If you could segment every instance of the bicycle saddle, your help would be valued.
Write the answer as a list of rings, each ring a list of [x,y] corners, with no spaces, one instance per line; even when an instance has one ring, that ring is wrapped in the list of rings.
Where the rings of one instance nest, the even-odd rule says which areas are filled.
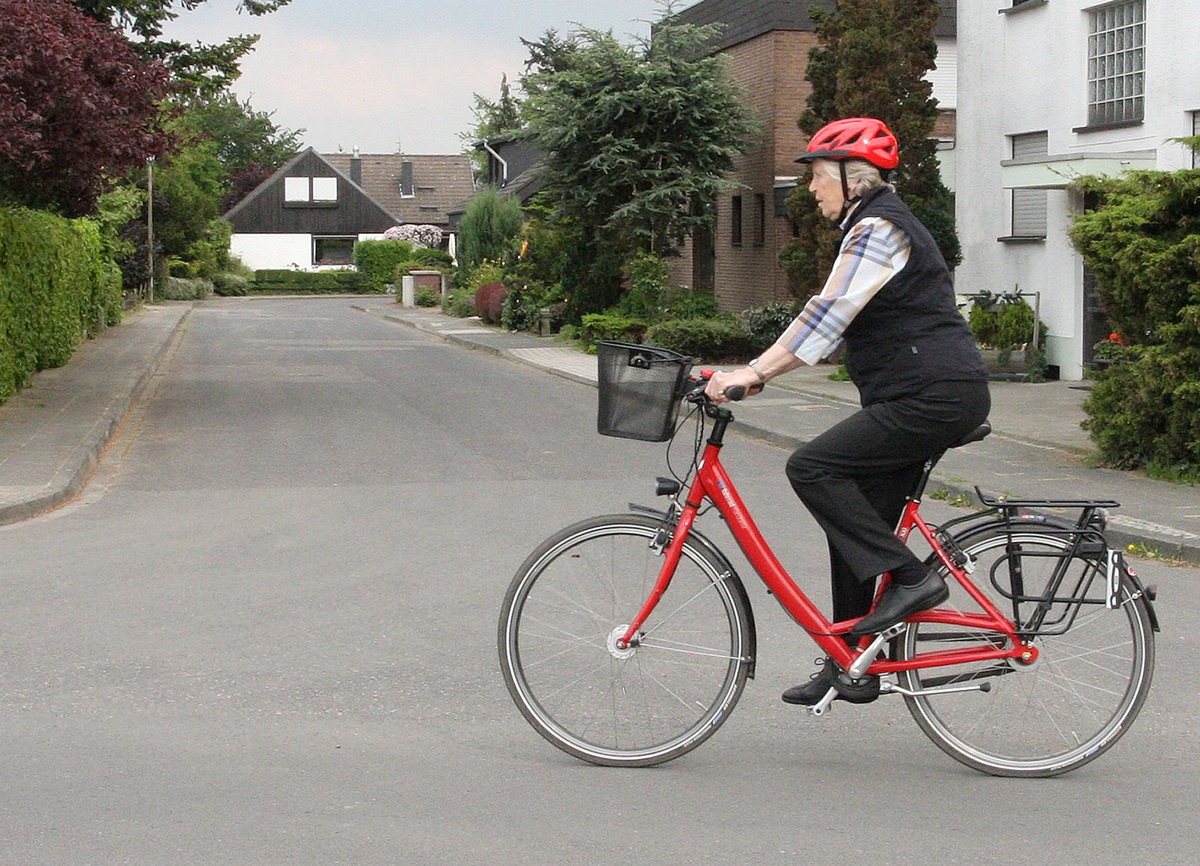
[[[992,427],[989,421],[985,421],[961,439],[950,446],[952,449],[983,440],[992,432]]]

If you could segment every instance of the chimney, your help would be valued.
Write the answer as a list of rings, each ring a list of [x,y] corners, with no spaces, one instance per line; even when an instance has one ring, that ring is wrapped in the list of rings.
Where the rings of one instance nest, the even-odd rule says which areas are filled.
[[[358,146],[353,148],[350,164],[350,177],[353,182],[361,187],[362,183],[362,162]]]

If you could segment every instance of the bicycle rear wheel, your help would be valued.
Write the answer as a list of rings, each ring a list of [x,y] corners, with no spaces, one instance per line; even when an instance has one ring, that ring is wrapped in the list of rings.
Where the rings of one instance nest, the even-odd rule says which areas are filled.
[[[726,563],[705,546],[689,540],[668,589],[642,629],[637,646],[619,650],[616,643],[649,596],[664,559],[652,545],[663,522],[642,515],[613,515],[584,520],[557,533],[537,548],[517,571],[504,599],[498,634],[499,653],[506,686],[523,715],[542,736],[563,751],[595,764],[615,766],[648,766],[672,760],[696,747],[719,728],[740,697],[751,665],[753,630],[744,591]]]
[[[1127,576],[1122,575],[1119,606],[1111,610],[1103,604],[1107,591],[1104,566],[1094,558],[1078,557],[1069,560],[1069,570],[1058,597],[1075,592],[1089,604],[1056,604],[1045,621],[1063,634],[1042,634],[1032,640],[1040,655],[1033,665],[996,661],[902,672],[899,684],[912,691],[953,684],[988,684],[990,691],[905,696],[908,708],[921,728],[942,750],[964,764],[991,775],[1033,777],[1058,775],[1086,764],[1110,748],[1128,728],[1143,706],[1151,681],[1155,657],[1152,628],[1145,600]],[[1043,595],[1047,580],[1071,546],[1067,537],[1034,527],[1015,529],[1011,539],[1000,526],[968,539],[962,547],[976,561],[975,582],[1003,612],[1012,617],[1013,602],[1005,594],[1012,564],[1019,561],[1026,596]],[[938,623],[913,623],[897,640],[900,659],[910,659],[918,652],[952,649],[998,637]],[[952,597],[943,607],[979,611],[974,603],[952,579]],[[1020,617],[1027,617],[1036,605],[1028,601],[1020,604]]]

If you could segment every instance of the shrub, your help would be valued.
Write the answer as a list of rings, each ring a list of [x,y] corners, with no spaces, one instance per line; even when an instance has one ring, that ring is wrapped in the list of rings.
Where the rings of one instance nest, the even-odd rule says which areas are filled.
[[[732,317],[705,319],[673,320],[651,326],[645,335],[645,342],[713,363],[742,362],[755,355],[758,351],[751,337],[739,321]]]
[[[406,241],[419,248],[437,248],[442,242],[442,231],[439,227],[432,225],[418,225],[406,224],[391,227],[384,232],[383,239],[388,240],[397,240]]]
[[[230,259],[229,248],[233,230],[232,224],[222,219],[218,218],[210,221],[201,237],[190,244],[184,257],[190,264],[190,276],[206,278],[210,280],[227,267]]]
[[[1089,209],[1078,217],[1069,234],[1096,279],[1097,294],[1110,321],[1130,349],[1120,361],[1101,374],[1083,406],[1089,417],[1084,424],[1107,464],[1125,469],[1145,465],[1152,475],[1193,481],[1200,477],[1200,292],[1200,170],[1169,172],[1133,172],[1116,179],[1083,178],[1080,183],[1089,200]]]
[[[254,279],[250,287],[250,291],[271,294],[317,294],[350,293],[359,294],[371,291],[381,291],[372,287],[361,273],[349,270],[331,270],[312,272],[285,270],[264,269],[255,271]]]
[[[415,270],[435,270],[449,274],[452,270],[452,258],[445,251],[418,248],[412,251],[411,257],[397,263],[393,269],[390,282],[398,288],[401,284],[403,277]]]
[[[625,269],[626,287],[619,302],[614,306],[614,311],[634,318],[651,319],[659,317],[663,294],[667,288],[667,281],[670,275],[670,265],[658,256],[641,251]]]
[[[441,302],[441,296],[439,292],[425,288],[417,291],[414,296],[414,302],[417,307],[433,307],[438,306]]]
[[[444,313],[460,317],[476,316],[475,295],[479,287],[485,283],[504,282],[506,277],[505,270],[496,262],[484,262],[472,272],[469,279],[458,279],[451,291],[448,303],[442,307]]]
[[[121,320],[121,286],[120,272],[104,253],[100,230],[95,222],[85,219],[68,220],[48,213],[21,209],[0,208],[0,403],[8,399],[38,370],[60,366],[69,360],[76,346],[85,338]]]
[[[215,275],[212,281],[214,293],[220,296],[234,297],[239,296],[244,296],[249,292],[250,281],[247,277],[233,273],[223,272]]]
[[[709,294],[678,287],[670,287],[663,292],[660,299],[660,319],[717,318],[720,314],[715,297]]]
[[[480,285],[476,290],[474,296],[474,306],[476,313],[486,324],[500,324],[503,305],[507,290],[502,282],[490,282]]]
[[[540,331],[543,309],[549,310],[552,328],[561,325],[565,312],[565,306],[562,302],[559,287],[549,288],[537,285],[526,285],[518,287],[511,287],[505,298],[501,321],[504,327],[513,331]]]
[[[450,290],[449,297],[443,305],[443,312],[448,315],[463,318],[475,315],[474,298],[473,290],[468,285],[457,285]]]
[[[413,245],[407,241],[399,240],[362,240],[355,244],[353,254],[353,262],[356,269],[371,287],[377,291],[385,291],[387,285],[392,281],[397,265],[411,259],[413,255]]]
[[[1193,349],[1177,354],[1165,346],[1131,347],[1122,362],[1100,373],[1083,406],[1089,416],[1082,425],[1091,435],[1105,461],[1114,468],[1129,469],[1144,466],[1156,477],[1195,482],[1200,480],[1200,383],[1192,372],[1200,368],[1200,350]]]
[[[1034,311],[1022,297],[1015,301],[1007,300],[996,303],[989,303],[991,296],[976,298],[969,312],[969,323],[977,341],[982,345],[1000,349],[1009,349],[1025,347],[1033,341]],[[1039,324],[1038,349],[1045,345],[1046,331],[1044,324]]]
[[[413,250],[411,260],[417,269],[429,269],[450,270],[453,266],[453,259],[449,253],[439,249],[423,248],[419,247]]]
[[[523,216],[520,204],[515,198],[500,195],[497,191],[487,187],[472,198],[465,211],[459,226],[459,238],[458,255],[462,267],[467,274],[486,261],[507,261],[515,251],[515,240],[521,230]]]
[[[627,342],[641,342],[645,335],[648,325],[645,321],[611,313],[595,313],[583,315],[579,336],[588,344],[592,346],[599,340],[613,340]]]
[[[719,315],[715,298],[711,295],[669,285],[671,266],[666,260],[650,253],[640,252],[625,269],[626,286],[620,300],[610,311],[622,315],[651,322],[672,319],[695,318],[710,318]]]
[[[212,295],[214,287],[211,281],[201,278],[185,278],[170,276],[159,289],[159,297],[163,300],[204,300]]]
[[[760,353],[774,343],[795,318],[798,313],[797,304],[788,302],[777,302],[744,310],[739,316],[742,326],[752,341],[755,353]]]

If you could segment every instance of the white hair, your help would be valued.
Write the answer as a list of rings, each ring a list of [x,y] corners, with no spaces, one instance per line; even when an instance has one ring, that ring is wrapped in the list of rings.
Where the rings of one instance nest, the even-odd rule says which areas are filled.
[[[814,167],[819,165],[828,176],[835,179],[840,179],[839,163],[845,166],[847,187],[851,198],[860,197],[872,189],[885,186],[894,191],[894,187],[883,179],[879,169],[867,161],[855,158],[843,160],[821,159],[814,160]]]

